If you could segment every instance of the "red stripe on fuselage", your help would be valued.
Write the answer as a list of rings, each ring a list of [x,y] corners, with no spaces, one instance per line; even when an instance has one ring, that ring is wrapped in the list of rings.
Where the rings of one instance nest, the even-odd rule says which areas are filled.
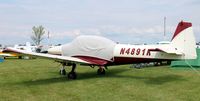
[[[114,59],[114,62],[110,62],[106,65],[119,65],[128,64],[141,63],[156,62],[164,61],[169,60],[171,59],[156,59],[142,58],[137,58],[123,57],[114,57],[113,61]]]
[[[88,62],[94,65],[101,65],[101,66],[105,65],[109,66],[116,65],[121,65],[128,64],[141,63],[156,62],[166,61],[168,60],[172,60],[170,59],[155,59],[143,58],[139,58],[123,57],[115,57],[111,60],[113,61],[108,61],[103,59],[87,56],[72,56]]]

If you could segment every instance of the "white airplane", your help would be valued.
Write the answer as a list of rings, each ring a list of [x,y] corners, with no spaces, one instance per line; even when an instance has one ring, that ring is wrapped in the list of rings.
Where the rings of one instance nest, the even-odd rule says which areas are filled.
[[[24,45],[17,45],[19,44],[14,45],[14,48],[17,49],[28,51],[33,52],[37,51],[36,50],[37,46],[31,46],[30,42],[26,42],[26,44]]]
[[[97,66],[99,67],[97,73],[101,75],[105,74],[105,69],[103,68],[107,68],[107,66],[127,64],[138,63],[156,62],[166,60],[173,60],[190,59],[194,59],[197,57],[196,53],[195,44],[195,40],[191,23],[183,21],[179,23],[170,43],[168,44],[143,45],[118,44],[106,38],[98,36],[80,36],[75,39],[70,43],[59,46],[48,50],[48,54],[37,53],[20,50],[12,48],[8,48],[4,51],[7,52],[12,52],[20,54],[30,55],[35,56],[49,58],[61,63],[63,65],[60,71],[60,74],[64,75],[66,74],[65,67],[66,66],[72,66],[72,70],[68,74],[68,78],[71,79],[76,79],[77,76],[75,71],[76,67],[77,64],[84,65],[88,65],[92,67]]]

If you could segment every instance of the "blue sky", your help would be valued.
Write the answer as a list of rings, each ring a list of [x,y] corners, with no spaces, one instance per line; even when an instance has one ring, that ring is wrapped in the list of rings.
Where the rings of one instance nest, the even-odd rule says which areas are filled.
[[[163,20],[165,15],[167,18],[167,23],[166,32],[167,34],[166,39],[170,40],[178,22],[182,20],[192,22],[196,39],[199,43],[200,39],[200,12],[199,14],[200,6],[200,1],[198,0],[155,0],[0,0],[0,44],[11,44],[20,43],[22,44],[28,41],[32,42],[30,38],[32,34],[32,27],[41,25],[45,27],[50,33],[50,42],[53,44],[64,43],[69,42],[79,35],[96,35],[103,36],[115,41],[122,43],[155,43],[164,40],[163,31]],[[47,34],[46,34],[42,43],[47,45]]]

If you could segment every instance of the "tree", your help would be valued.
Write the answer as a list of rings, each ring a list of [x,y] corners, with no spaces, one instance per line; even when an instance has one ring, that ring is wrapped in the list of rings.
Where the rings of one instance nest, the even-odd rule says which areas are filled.
[[[40,25],[41,26],[35,27],[37,26],[33,26],[32,31],[33,29],[33,35],[31,37],[32,40],[36,46],[39,46],[40,44],[43,39],[42,35],[43,36],[45,34],[44,27]]]

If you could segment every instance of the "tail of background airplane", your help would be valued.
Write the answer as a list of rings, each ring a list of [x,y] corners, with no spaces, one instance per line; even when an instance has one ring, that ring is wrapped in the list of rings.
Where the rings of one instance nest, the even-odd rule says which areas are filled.
[[[31,46],[30,42],[26,42],[25,50],[31,52],[32,52]]]
[[[196,43],[192,27],[192,23],[186,22],[181,21],[178,25],[174,34],[172,38],[171,44],[174,48],[175,47],[176,50],[182,52],[184,55],[184,57],[182,58],[187,59],[195,59],[197,57],[196,52]]]
[[[32,52],[31,46],[30,42],[26,42],[25,46],[23,45],[24,46],[18,45],[17,44],[13,47],[16,49],[24,50],[27,51]]]

